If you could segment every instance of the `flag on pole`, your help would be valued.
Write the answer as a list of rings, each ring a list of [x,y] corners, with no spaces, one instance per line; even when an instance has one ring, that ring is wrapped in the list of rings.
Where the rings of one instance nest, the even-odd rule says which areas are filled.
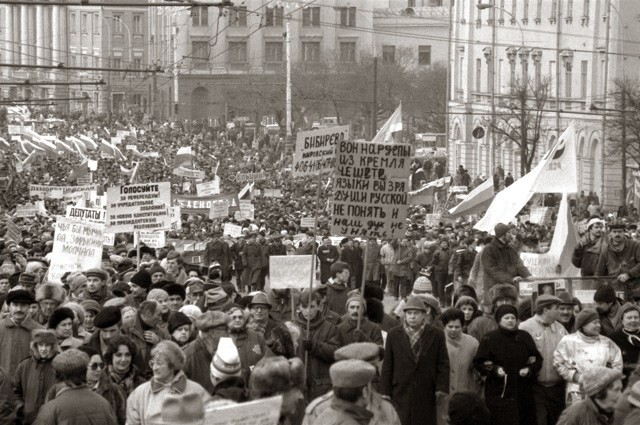
[[[487,180],[475,188],[455,207],[449,210],[452,217],[459,217],[459,216],[475,214],[486,210],[494,196],[493,179],[487,179]]]
[[[87,153],[87,149],[85,144],[77,138],[72,136],[66,139],[67,141],[72,143],[78,153],[83,157],[85,157]]]
[[[119,148],[118,148],[110,142],[109,142],[104,139],[100,139],[99,150],[103,153],[117,160],[122,160],[126,159],[122,153]]]
[[[240,200],[245,199],[251,199],[251,196],[255,182],[250,182],[252,183],[247,183],[244,187],[238,194],[238,199]]]
[[[64,151],[71,153],[75,153],[76,151],[72,146],[64,142],[59,139],[56,139],[55,142],[57,148],[59,152]]]
[[[68,180],[71,181],[77,180],[79,178],[88,176],[89,174],[88,164],[88,160],[85,158],[83,162],[78,166],[73,169],[72,170],[69,175]]]
[[[0,137],[0,150],[5,151],[11,150],[10,149],[11,146],[4,138]]]
[[[83,143],[84,143],[86,148],[89,150],[96,150],[99,148],[98,147],[97,143],[87,136],[85,135],[78,135],[78,139]]]
[[[195,159],[191,146],[181,146],[178,150],[174,159],[174,168],[178,168],[178,167],[187,163],[190,163]]]
[[[399,132],[403,130],[402,119],[402,107],[401,102],[398,107],[379,131],[373,139],[372,142],[377,143],[392,143],[401,142],[401,140],[396,141],[394,137],[394,133]]]
[[[124,166],[120,165],[120,169],[123,174],[128,177],[129,177],[129,184],[133,184],[137,176],[139,164],[141,164],[137,161],[132,163],[134,167],[130,169],[125,168]]]

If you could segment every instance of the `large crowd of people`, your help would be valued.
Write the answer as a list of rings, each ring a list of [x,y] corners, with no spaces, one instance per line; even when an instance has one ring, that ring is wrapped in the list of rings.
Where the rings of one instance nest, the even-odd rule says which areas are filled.
[[[101,191],[130,180],[123,170],[138,162],[137,182],[171,181],[173,194],[194,194],[192,181],[172,174],[177,148],[190,145],[195,153],[192,168],[205,171],[205,182],[219,176],[222,193],[238,193],[246,183],[234,180],[237,172],[264,172],[270,177],[253,185],[254,219],[211,219],[205,214],[182,214],[181,229],[167,232],[170,239],[198,240],[205,244],[199,263],[189,262],[172,243],[157,248],[133,246],[133,235],[117,234],[113,245],[104,247],[101,267],[66,271],[61,284],[50,281],[48,272],[55,236],[54,222],[66,206],[63,200],[45,199],[45,212],[34,217],[14,217],[16,207],[38,199],[30,196],[28,184],[71,186],[77,182],[69,178],[82,162],[79,154],[41,157],[11,178],[0,194],[0,420],[1,424],[141,424],[202,423],[223,406],[282,396],[280,424],[374,424],[531,425],[604,424],[634,425],[640,423],[640,243],[636,232],[637,210],[624,206],[613,215],[602,214],[596,195],[574,197],[571,206],[580,237],[571,260],[584,277],[592,278],[594,291],[573,291],[562,285],[532,296],[521,296],[520,283],[533,278],[518,253],[545,251],[551,241],[558,201],[552,196],[543,200],[554,212],[545,223],[496,224],[492,236],[473,229],[474,220],[443,219],[440,223],[425,226],[424,219],[433,206],[411,206],[404,238],[391,240],[336,238],[329,231],[331,179],[291,178],[288,149],[280,138],[248,139],[240,128],[218,129],[192,123],[155,123],[142,116],[115,119],[104,117],[70,118],[40,132],[61,138],[80,134],[109,139],[122,129],[130,133],[121,142],[126,160],[103,157],[98,150],[85,153],[99,164],[91,177]],[[299,276],[299,289],[270,289],[270,256],[317,254],[315,283],[310,287],[309,276]],[[413,183],[442,177],[442,164],[414,160]],[[452,181],[472,188],[483,182],[460,169]],[[317,231],[302,226],[302,219],[319,211]],[[242,235],[234,238],[222,233],[227,222],[241,226]],[[512,183],[498,169],[493,178],[497,190]],[[280,188],[283,197],[264,197],[256,191]],[[3,157],[25,156],[17,143]],[[138,155],[146,152],[158,152],[157,158]],[[137,152],[123,147],[136,144]]]

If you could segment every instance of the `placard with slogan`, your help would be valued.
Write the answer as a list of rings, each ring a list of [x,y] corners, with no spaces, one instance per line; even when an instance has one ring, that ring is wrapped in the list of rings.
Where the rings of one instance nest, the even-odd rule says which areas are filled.
[[[75,186],[58,186],[36,185],[29,185],[29,196],[39,196],[40,198],[63,199],[66,197],[72,197],[76,194],[80,193],[84,194],[97,191],[97,185]]]
[[[333,235],[386,238],[398,238],[403,236],[405,231],[408,202],[408,179],[410,172],[411,145],[345,141],[336,147],[336,163],[331,225]]]
[[[303,217],[302,219],[301,217],[300,227],[311,229],[315,228],[316,226],[316,221],[314,217]]]
[[[146,246],[157,249],[165,246],[165,231],[156,231],[154,232],[138,232],[134,233],[134,246],[138,246],[140,242],[144,243]]]
[[[196,188],[198,196],[204,196],[215,195],[220,193],[220,181],[218,176],[214,180],[207,182],[200,183],[196,184]]]
[[[69,205],[67,206],[66,215],[67,218],[73,218],[79,221],[85,222],[89,222],[105,224],[106,222],[106,210],[100,209],[82,208]]]
[[[235,177],[235,181],[243,183],[248,182],[253,182],[258,181],[265,180],[269,178],[269,172],[257,172],[255,173],[237,173]]]
[[[312,271],[312,264],[311,255],[293,255],[289,256],[269,256],[270,284],[270,289],[305,288],[309,286],[309,277]]]
[[[238,237],[242,236],[242,227],[240,226],[229,223],[224,223],[223,235],[227,235],[231,237]]]
[[[335,161],[336,157],[335,150],[336,146],[350,138],[350,127],[348,126],[338,126],[315,130],[298,132],[296,138],[296,144],[293,161],[292,169],[292,173],[294,177],[313,175],[314,176],[323,172],[332,171],[335,167]]]
[[[228,404],[221,407],[206,410],[203,424],[210,425],[277,425],[280,420],[282,404],[282,394],[276,396],[238,404]]]
[[[171,202],[170,183],[165,181],[160,183],[137,184],[112,187],[107,190],[107,227],[110,232],[121,233],[139,231],[163,230],[171,228],[171,215],[170,210]]]
[[[283,197],[282,190],[280,189],[264,189],[263,196],[269,198],[281,198]]]
[[[48,273],[48,279],[56,283],[61,282],[61,277],[67,272],[80,271],[96,267],[100,267],[102,258],[102,250],[104,239],[104,225],[92,223],[82,223],[70,218],[60,217],[55,224],[55,235],[50,266]]]
[[[181,214],[208,214],[211,208],[212,204],[223,202],[229,206],[229,211],[239,211],[238,200],[237,194],[222,194],[218,195],[213,195],[205,197],[200,197],[188,195],[172,195],[172,198],[174,205],[178,205],[181,209]]]
[[[213,203],[211,206],[209,213],[209,219],[223,218],[227,217],[229,214],[229,205],[225,203]]]

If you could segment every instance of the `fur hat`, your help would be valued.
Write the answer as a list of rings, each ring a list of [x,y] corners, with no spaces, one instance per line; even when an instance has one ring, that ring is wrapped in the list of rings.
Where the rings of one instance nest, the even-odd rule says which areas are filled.
[[[61,285],[48,283],[40,286],[36,292],[36,301],[39,302],[45,300],[52,300],[58,304],[62,304],[66,296],[64,289]]]
[[[81,374],[86,374],[87,368],[90,358],[87,354],[75,348],[71,348],[57,355],[52,362],[52,366],[55,371],[65,376]]]
[[[495,284],[490,290],[492,304],[496,304],[498,300],[506,298],[513,300],[515,303],[518,299],[518,290],[514,285],[510,284]]]
[[[477,313],[478,309],[478,305],[477,301],[473,298],[469,296],[461,296],[457,301],[454,308],[461,309],[459,308],[465,305],[471,305]]]
[[[615,289],[611,286],[607,285],[603,285],[596,289],[594,296],[594,302],[599,303],[597,302],[612,303],[616,301],[616,296]]]
[[[222,326],[226,327],[229,321],[229,317],[227,314],[220,311],[207,311],[197,317],[195,322],[196,326],[200,331],[205,332],[209,331],[210,329]]]
[[[36,275],[30,272],[24,272],[22,273],[21,273],[18,280],[18,284],[24,286],[24,284],[33,285],[35,285],[36,281]]]
[[[147,289],[151,286],[152,283],[151,278],[151,274],[146,270],[142,269],[135,273],[131,278],[130,282],[142,288]]]
[[[365,285],[364,293],[364,297],[365,299],[369,299],[373,298],[382,301],[384,300],[384,291],[381,287],[373,285]]]
[[[178,311],[171,313],[168,319],[167,324],[170,335],[177,329],[182,326],[187,325],[191,325],[192,323],[188,316],[183,313]]]
[[[9,291],[5,300],[5,304],[8,306],[12,303],[27,304],[31,304],[35,302],[33,295],[29,292],[23,289],[17,289]]]
[[[166,293],[167,291],[168,296],[178,296],[183,300],[185,300],[186,296],[186,292],[184,287],[179,284],[175,283],[171,283],[164,286],[163,289]]]
[[[61,307],[54,310],[49,318],[48,323],[48,329],[55,329],[63,320],[69,319],[74,320],[75,316],[72,310],[66,307]]]
[[[92,311],[96,316],[102,309],[102,308],[98,302],[92,299],[87,299],[89,300],[83,300],[80,304],[85,311]]]
[[[597,311],[591,308],[585,308],[576,315],[575,322],[575,329],[580,330],[586,325],[596,320],[599,320],[599,315]]]
[[[212,359],[210,366],[210,371],[211,375],[221,380],[235,376],[241,376],[241,363],[238,350],[232,339],[227,337],[220,338],[216,352]]]
[[[384,304],[379,300],[375,298],[370,298],[365,300],[366,302],[366,315],[369,320],[377,324],[381,324],[384,319],[385,315],[384,308]]]
[[[288,360],[280,355],[275,357],[265,357],[256,364],[251,374],[250,378],[249,387],[252,398],[258,398],[267,397],[290,390],[294,387],[302,387],[304,384],[304,363],[297,357]]]
[[[186,359],[184,352],[181,349],[175,342],[167,340],[161,340],[151,351],[151,356],[153,357],[160,356],[164,357],[172,368],[176,371],[183,370]]]
[[[585,369],[582,375],[583,380],[582,385],[582,389],[587,396],[594,396],[606,388],[615,381],[623,378],[623,374],[619,371],[602,366],[592,366]]]
[[[351,359],[346,360],[340,360],[330,366],[330,375],[333,387],[344,388],[360,388],[366,386],[372,381],[376,374],[376,370],[374,366],[367,362],[361,360]]]
[[[54,331],[50,329],[34,329],[31,334],[31,343],[35,345],[40,344],[46,344],[54,346],[58,343],[57,337]]]

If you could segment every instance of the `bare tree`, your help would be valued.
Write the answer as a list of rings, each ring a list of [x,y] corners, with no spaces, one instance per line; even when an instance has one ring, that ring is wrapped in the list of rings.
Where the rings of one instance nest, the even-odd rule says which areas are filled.
[[[509,96],[506,101],[496,105],[496,113],[492,120],[490,116],[483,119],[483,125],[495,133],[498,143],[511,142],[518,147],[520,154],[520,167],[521,175],[528,173],[531,169],[534,160],[541,140],[547,133],[547,128],[543,126],[544,110],[547,102],[550,85],[548,80],[537,82],[528,79],[524,81],[517,79],[510,85]]]

